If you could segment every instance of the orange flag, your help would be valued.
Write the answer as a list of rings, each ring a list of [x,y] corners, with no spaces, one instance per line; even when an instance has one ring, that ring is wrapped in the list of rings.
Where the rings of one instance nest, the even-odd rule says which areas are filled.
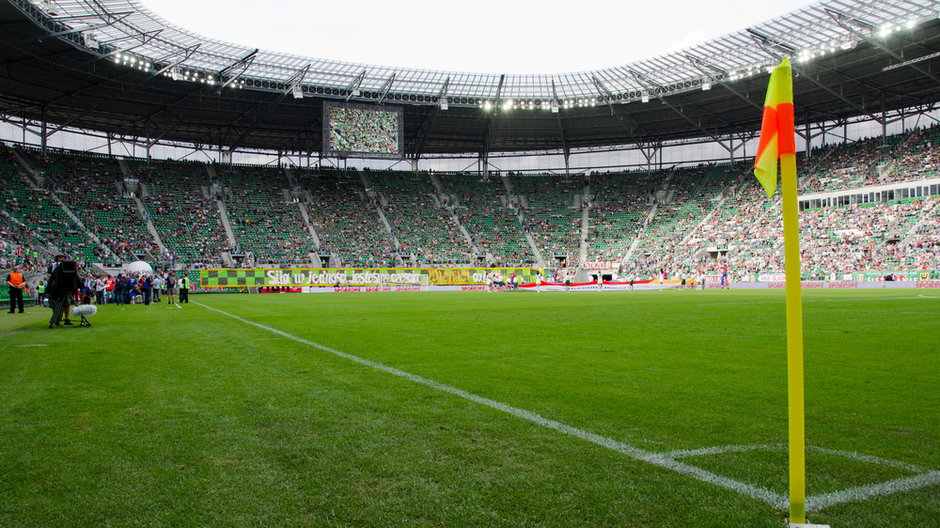
[[[755,175],[766,191],[769,199],[775,193],[777,186],[777,163],[781,154],[796,154],[792,81],[792,71],[788,59],[784,58],[781,64],[772,72],[765,100],[762,124],[757,154],[755,160]]]

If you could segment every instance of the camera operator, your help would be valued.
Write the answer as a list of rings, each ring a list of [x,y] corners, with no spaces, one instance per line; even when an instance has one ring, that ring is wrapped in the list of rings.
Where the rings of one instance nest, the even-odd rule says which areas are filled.
[[[49,328],[59,327],[64,315],[64,325],[69,326],[73,324],[69,318],[69,310],[71,298],[75,294],[81,283],[77,271],[75,262],[66,260],[64,255],[57,255],[54,263],[47,268],[47,293],[53,313],[50,321]]]

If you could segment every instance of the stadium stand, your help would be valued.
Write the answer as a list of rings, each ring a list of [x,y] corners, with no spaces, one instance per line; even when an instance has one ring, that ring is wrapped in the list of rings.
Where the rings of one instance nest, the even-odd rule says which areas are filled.
[[[459,174],[442,174],[437,176],[454,208],[461,223],[467,230],[476,246],[482,251],[487,262],[494,266],[530,265],[535,263],[535,257],[526,241],[518,210],[510,199],[501,181],[485,181],[480,179],[479,175]]]
[[[588,261],[599,262],[607,262],[619,260],[627,254],[633,242],[644,225],[653,203],[656,189],[661,186],[662,174],[654,172],[634,174],[619,173],[611,174],[596,174],[591,176],[591,186],[593,193],[591,201],[591,229],[588,241]]]
[[[86,264],[105,258],[100,249],[87,235],[65,212],[57,200],[53,190],[38,187],[14,157],[12,151],[5,150],[1,168],[4,177],[0,181],[0,190],[3,196],[3,208],[6,214],[15,219],[17,224],[33,232],[27,239],[39,243],[51,252],[62,252]]]
[[[250,261],[257,265],[266,264],[309,266],[311,261],[309,254],[316,251],[316,247],[303,221],[298,205],[292,200],[288,191],[290,185],[282,170],[263,167],[229,166],[217,166],[216,171],[237,245],[235,249],[250,253]]]
[[[58,196],[87,229],[96,235],[112,253],[103,262],[109,265],[116,265],[122,260],[128,262],[142,259],[153,260],[159,252],[134,201],[123,190],[123,176],[118,165],[113,159],[64,153],[49,154],[43,158],[37,152],[23,151],[23,155],[31,165],[38,170],[49,180],[48,184],[55,188]]]
[[[569,179],[546,175],[514,176],[511,180],[515,192],[523,198],[524,227],[532,236],[545,261],[559,261],[566,262],[568,267],[575,267],[580,260],[581,216],[581,192],[584,188],[584,181],[580,178]]]
[[[320,254],[336,255],[338,262],[347,267],[394,267],[398,261],[394,243],[389,232],[382,224],[373,201],[367,196],[361,180],[357,174],[334,171],[322,171],[300,170],[295,173],[300,188],[305,191],[312,222],[320,238]]]
[[[199,163],[154,161],[128,163],[145,188],[143,199],[148,213],[168,250],[172,261],[195,267],[219,267],[223,265],[222,253],[231,249],[225,233],[218,207],[210,192],[206,165]]]
[[[469,264],[472,259],[470,248],[451,215],[441,204],[435,193],[429,175],[422,173],[401,173],[385,171],[367,173],[367,177],[378,194],[386,216],[401,246],[400,251],[413,256],[415,266],[453,266]]]
[[[750,163],[581,176],[569,179],[543,175],[480,178],[478,174],[313,170],[295,170],[292,182],[283,169],[183,162],[128,160],[126,174],[114,158],[53,151],[43,157],[34,151],[4,149],[0,161],[3,209],[0,213],[0,264],[38,266],[54,252],[66,252],[84,262],[109,265],[140,258],[185,269],[232,264],[222,260],[229,250],[242,250],[252,257],[244,265],[308,266],[314,254],[332,257],[323,265],[356,267],[493,265],[506,266],[538,264],[526,237],[530,235],[549,266],[560,256],[572,269],[579,264],[583,210],[588,212],[587,262],[609,262],[630,276],[697,275],[727,264],[736,277],[782,272],[779,199],[768,200],[751,175]],[[916,183],[938,176],[937,128],[905,134],[819,149],[801,160],[801,193],[812,196],[913,181],[910,192],[884,193],[859,203],[832,201],[806,208],[801,215],[805,277],[900,268],[933,270],[940,265],[940,188]],[[317,247],[296,200],[303,203],[322,246]],[[170,254],[162,254],[148,228],[148,216]],[[233,231],[229,240],[222,217],[225,210]],[[136,197],[125,185],[139,178]],[[134,197],[140,199],[148,214],[142,217]],[[66,211],[73,212],[85,228],[75,223]],[[107,249],[93,242],[94,234]],[[36,176],[18,159],[22,157]]]

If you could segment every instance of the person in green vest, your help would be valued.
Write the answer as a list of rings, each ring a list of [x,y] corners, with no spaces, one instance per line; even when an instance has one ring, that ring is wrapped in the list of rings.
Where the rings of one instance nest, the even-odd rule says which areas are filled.
[[[45,281],[39,280],[36,286],[36,305],[42,305],[45,294]]]
[[[179,303],[188,303],[188,291],[190,282],[188,276],[184,275],[179,279]]]

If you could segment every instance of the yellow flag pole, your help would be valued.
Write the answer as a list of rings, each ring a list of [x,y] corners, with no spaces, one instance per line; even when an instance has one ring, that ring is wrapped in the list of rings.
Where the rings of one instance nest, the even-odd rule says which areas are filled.
[[[780,161],[783,212],[786,291],[788,368],[789,469],[789,523],[806,523],[805,504],[806,483],[805,452],[804,373],[801,285],[801,267],[799,237],[797,182],[795,154],[781,154]]]

